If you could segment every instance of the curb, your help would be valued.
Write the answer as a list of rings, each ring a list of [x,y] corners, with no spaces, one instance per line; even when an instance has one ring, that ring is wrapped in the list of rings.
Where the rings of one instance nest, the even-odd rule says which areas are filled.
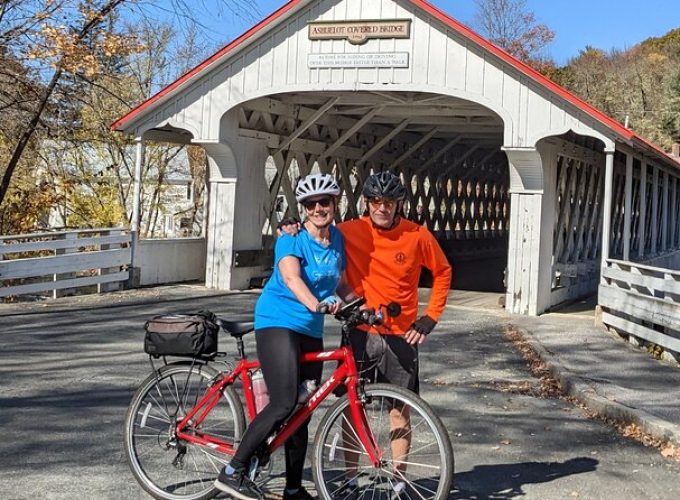
[[[680,425],[674,424],[639,409],[630,407],[599,395],[594,387],[586,382],[580,377],[567,370],[528,330],[515,324],[513,325],[520,334],[530,345],[545,364],[551,375],[558,381],[565,392],[579,401],[589,409],[605,417],[619,421],[638,425],[644,433],[648,434],[655,438],[680,446]]]

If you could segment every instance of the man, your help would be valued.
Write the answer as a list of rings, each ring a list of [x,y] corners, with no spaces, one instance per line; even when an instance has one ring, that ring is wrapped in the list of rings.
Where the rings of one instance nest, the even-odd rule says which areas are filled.
[[[375,365],[374,374],[363,374],[376,382],[387,382],[418,392],[418,345],[422,344],[435,326],[445,306],[451,280],[451,267],[435,238],[426,228],[401,217],[406,191],[398,176],[386,171],[369,176],[365,181],[362,192],[366,207],[363,217],[337,225],[345,239],[346,267],[347,280],[354,293],[366,297],[366,306],[384,313],[387,305],[396,301],[401,307],[401,313],[394,318],[386,314],[383,324],[378,326],[361,326],[351,334],[351,342],[359,367]],[[410,445],[410,416],[401,409],[393,408],[390,412],[393,461],[403,464],[406,460]],[[428,304],[423,314],[418,318],[418,284],[422,265],[432,272],[433,281]],[[356,463],[356,458],[346,451],[348,493],[342,498],[352,498],[351,492],[357,480],[350,464]],[[400,465],[401,472],[405,471],[405,465]],[[295,230],[293,225],[283,229]]]
[[[361,326],[352,333],[350,341],[360,369],[364,366],[375,365],[374,374],[366,374],[372,381],[392,383],[419,393],[418,362],[418,345],[422,344],[435,326],[445,306],[451,280],[451,267],[435,238],[426,228],[401,217],[406,190],[398,177],[388,171],[369,176],[364,183],[362,192],[367,212],[360,218],[339,224],[338,228],[344,236],[347,262],[346,273],[348,283],[357,295],[364,296],[368,307],[383,311],[388,304],[395,302],[401,306],[401,313],[394,318],[386,314],[382,326]],[[393,408],[390,412],[391,447],[394,463],[398,464],[398,475],[405,472],[410,443],[410,415],[401,408]],[[423,314],[418,318],[418,286],[422,265],[432,272],[433,281],[428,304]],[[346,479],[349,494],[342,497],[352,498],[352,489],[357,483],[357,471],[352,471],[351,464],[358,460],[349,453],[345,453],[348,471]]]

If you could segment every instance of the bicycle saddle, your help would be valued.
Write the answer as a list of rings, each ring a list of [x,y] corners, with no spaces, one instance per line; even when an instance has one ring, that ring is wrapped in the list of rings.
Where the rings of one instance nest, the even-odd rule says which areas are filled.
[[[230,321],[219,318],[218,317],[217,321],[221,328],[232,336],[237,338],[247,334],[254,331],[254,321]]]

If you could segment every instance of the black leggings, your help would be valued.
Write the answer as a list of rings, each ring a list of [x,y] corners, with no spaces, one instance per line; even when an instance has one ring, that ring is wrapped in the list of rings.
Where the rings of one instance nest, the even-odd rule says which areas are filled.
[[[300,363],[301,353],[323,351],[323,340],[300,334],[286,328],[264,328],[256,331],[257,353],[269,394],[269,403],[256,417],[248,427],[236,452],[230,463],[233,468],[240,471],[246,470],[253,455],[264,442],[295,409],[297,402],[299,384],[305,380],[314,380],[319,384],[323,367],[322,363]],[[308,420],[285,442],[286,489],[301,488],[302,474],[308,441]]]

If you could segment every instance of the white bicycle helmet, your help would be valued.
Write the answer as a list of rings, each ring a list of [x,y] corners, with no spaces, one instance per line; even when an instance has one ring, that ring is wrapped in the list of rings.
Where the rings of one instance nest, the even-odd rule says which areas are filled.
[[[295,193],[297,201],[301,202],[311,197],[325,195],[337,196],[340,194],[340,190],[339,186],[333,177],[327,174],[312,174],[300,179],[296,187]]]

